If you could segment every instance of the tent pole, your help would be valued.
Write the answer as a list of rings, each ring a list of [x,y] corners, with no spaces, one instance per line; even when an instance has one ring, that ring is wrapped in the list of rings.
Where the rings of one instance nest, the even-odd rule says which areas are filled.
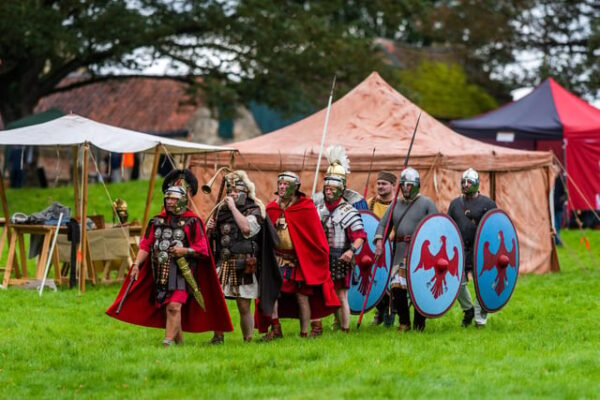
[[[83,171],[82,173],[83,177],[81,201],[82,206],[81,209],[81,239],[80,243],[81,255],[80,279],[79,285],[81,293],[85,293],[85,283],[87,268],[88,268],[87,261],[87,208],[88,172],[89,174],[88,161],[89,145],[86,141],[84,144],[83,163]]]
[[[79,205],[80,207],[80,202],[79,181],[78,158],[79,153],[77,145],[72,146],[73,169],[72,173],[74,189],[74,199],[75,211],[74,215],[77,219],[79,216],[80,210]]]
[[[496,175],[495,171],[490,171],[490,197],[495,203],[496,199]]]
[[[142,222],[141,233],[142,238],[145,233],[146,226],[148,221],[153,192],[159,162],[160,154],[160,145],[157,145],[155,149],[152,170],[150,177],[150,181],[149,184],[147,198]]]
[[[1,202],[4,216],[5,220],[5,224],[4,229],[6,230],[8,242],[9,244],[11,239],[10,220],[8,205],[6,195],[6,190],[4,182],[3,172],[0,168],[0,190]]]

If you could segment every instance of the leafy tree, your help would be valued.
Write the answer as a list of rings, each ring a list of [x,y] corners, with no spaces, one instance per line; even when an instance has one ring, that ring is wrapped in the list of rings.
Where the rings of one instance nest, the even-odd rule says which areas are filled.
[[[528,71],[522,71],[514,78],[526,83],[535,84],[551,75],[566,87],[580,94],[587,94],[591,97],[600,95],[600,54],[598,50],[600,42],[600,2],[593,0],[562,1],[554,0],[532,0],[528,2],[529,8],[516,19],[515,24],[521,34],[517,41],[517,46],[527,52],[536,65]]]
[[[496,99],[503,101],[507,100],[508,91],[517,87],[537,84],[548,76],[552,76],[564,85],[578,93],[593,96],[600,88],[600,68],[598,46],[600,42],[600,2],[593,0],[535,0],[489,1],[454,0],[450,1],[439,1],[430,9],[423,27],[423,34],[431,37],[431,43],[453,48],[470,81],[488,89]]]
[[[375,53],[372,43],[375,30],[369,21],[378,3],[386,10],[382,20],[375,19],[377,29],[391,29],[407,10],[391,1],[378,0],[373,2],[345,0],[324,1],[262,0],[227,1],[209,0],[2,0],[0,4],[0,113],[6,123],[30,114],[40,98],[52,93],[111,78],[137,75],[156,60],[165,57],[173,61],[166,74],[197,85],[205,92],[210,105],[217,106],[228,103],[258,100],[282,109],[299,105],[322,105],[325,101],[333,75],[337,73],[338,93],[342,93],[376,69],[388,79],[394,79],[390,70]],[[73,71],[86,71],[81,80],[62,87],[56,86]]]
[[[410,90],[406,93],[413,93],[412,100],[429,113],[439,118],[448,120],[461,118],[485,112],[498,106],[496,100],[478,86],[468,82],[466,74],[460,65],[440,62],[422,61],[417,67],[399,72],[401,82]]]

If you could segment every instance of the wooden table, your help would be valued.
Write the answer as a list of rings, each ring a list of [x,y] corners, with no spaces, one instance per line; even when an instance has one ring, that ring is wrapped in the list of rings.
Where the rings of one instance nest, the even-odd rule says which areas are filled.
[[[117,281],[122,281],[132,262],[136,255],[139,248],[139,236],[142,228],[138,225],[128,225],[118,226],[108,226],[103,229],[88,230],[88,248],[87,255],[90,274],[86,273],[86,277],[96,284],[96,271],[101,272],[101,282],[106,283]],[[70,258],[70,244],[65,235],[59,235],[57,245],[61,262],[68,262]],[[116,279],[111,279],[110,275],[113,270],[117,271]],[[63,273],[64,274],[67,269],[65,267]]]
[[[44,269],[49,257],[51,257],[51,264],[54,268],[54,278],[57,285],[62,284],[63,280],[68,282],[68,277],[61,277],[61,258],[59,254],[59,246],[62,250],[62,261],[69,261],[70,257],[64,256],[70,252],[70,242],[66,242],[67,226],[61,226],[59,230],[59,239],[52,253],[49,255],[49,249],[56,227],[55,225],[20,225],[10,224],[11,233],[7,259],[2,284],[5,288],[11,285],[22,285],[33,279],[39,280],[43,279]],[[125,226],[124,235],[129,236],[128,248],[132,248],[127,255],[121,254],[119,258],[121,262],[117,269],[117,280],[122,280],[138,249],[141,231],[141,225]],[[111,260],[100,256],[94,256],[97,248],[91,249],[89,239],[87,244],[85,276],[96,285],[97,281],[95,262],[102,262],[102,282],[110,282],[110,272],[113,267]],[[36,263],[35,275],[30,277],[27,265],[27,258],[25,240],[25,234],[35,234],[43,236],[42,248]],[[106,229],[88,231],[88,238],[93,242],[95,236],[102,237],[104,233],[117,232],[118,227],[111,227]],[[3,236],[4,238],[8,230],[4,228]],[[11,274],[14,269],[15,278],[11,278]],[[69,250],[62,249],[67,243]]]
[[[37,234],[43,236],[42,248],[36,264],[35,279],[43,279],[44,271],[49,256],[52,258],[51,263],[54,267],[54,273],[57,284],[60,284],[61,280],[60,273],[60,266],[57,249],[55,246],[53,253],[49,255],[49,249],[52,238],[56,229],[56,225],[25,225],[11,224],[10,228],[12,232],[9,245],[7,261],[4,272],[4,277],[2,283],[3,287],[7,287],[11,284],[24,284],[30,279],[27,267],[27,261],[25,247],[25,234]],[[68,229],[64,226],[60,226],[59,232],[66,233]],[[11,279],[11,274],[14,266],[16,279]],[[18,245],[19,254],[17,258],[17,246]],[[17,259],[18,258],[20,262],[20,268]]]

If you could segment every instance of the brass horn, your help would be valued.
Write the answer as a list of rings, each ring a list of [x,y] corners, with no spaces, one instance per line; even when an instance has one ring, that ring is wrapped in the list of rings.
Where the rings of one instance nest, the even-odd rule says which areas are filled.
[[[208,194],[210,194],[212,190],[212,187],[217,178],[221,172],[225,170],[229,173],[231,171],[229,167],[224,166],[224,167],[219,168],[214,175],[206,184],[202,185],[201,189],[203,193]]]

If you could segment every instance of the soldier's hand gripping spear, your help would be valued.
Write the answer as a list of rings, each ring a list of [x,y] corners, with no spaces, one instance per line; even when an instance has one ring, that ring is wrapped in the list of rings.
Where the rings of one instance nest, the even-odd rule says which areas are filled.
[[[390,205],[391,209],[388,215],[384,231],[384,236],[382,240],[382,244],[385,245],[385,241],[389,233],[391,227],[390,224],[393,219],[394,210],[396,205],[400,187],[400,176],[398,179],[395,189],[392,204]],[[357,324],[357,329],[361,325],[367,302],[371,289],[376,270],[376,267],[372,267],[372,270],[370,280],[361,311]],[[404,170],[407,166],[419,123],[421,114],[420,112],[414,129],[409,147],[404,162],[402,170]],[[374,263],[373,265],[376,265],[381,255],[380,251],[376,251]]]

